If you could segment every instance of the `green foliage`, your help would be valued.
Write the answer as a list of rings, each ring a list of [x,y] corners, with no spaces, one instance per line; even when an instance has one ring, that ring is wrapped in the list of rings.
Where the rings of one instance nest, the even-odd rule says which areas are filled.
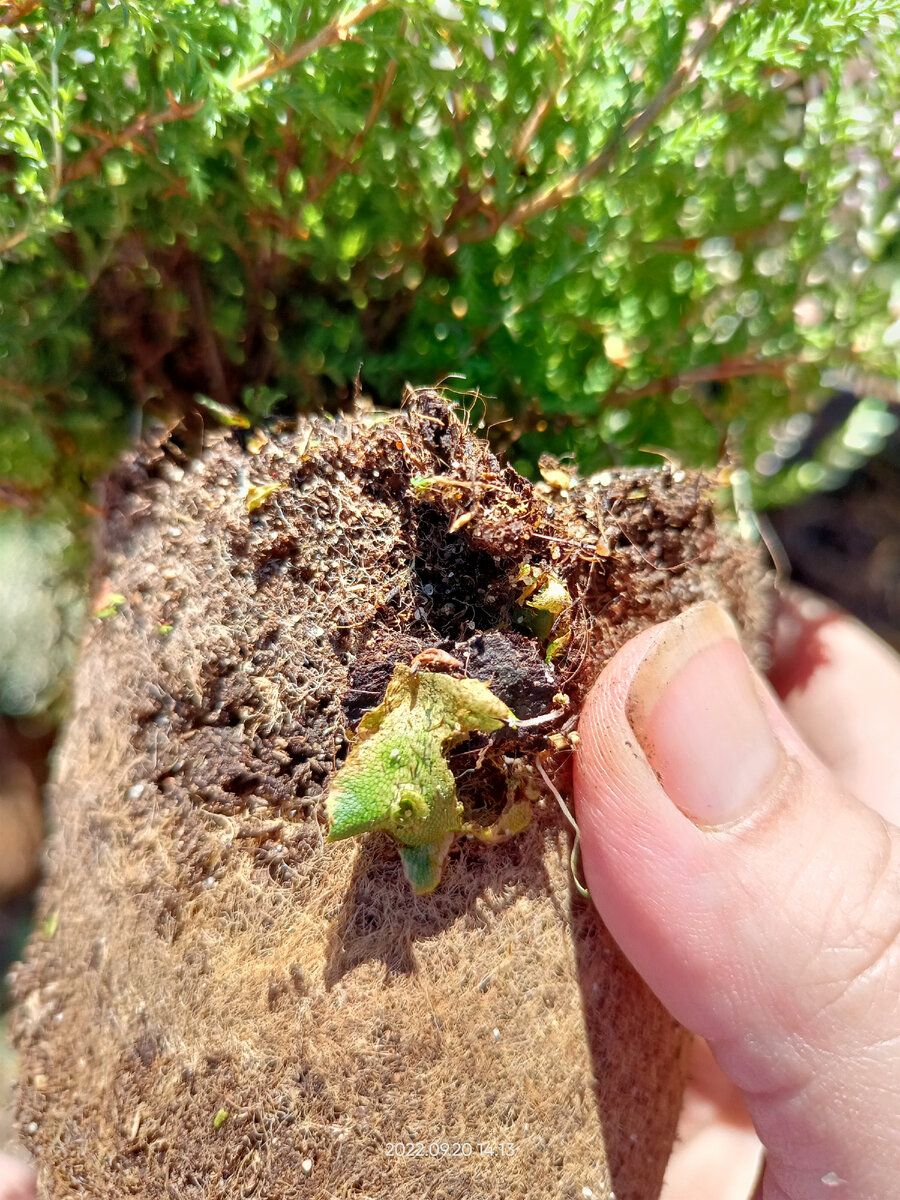
[[[60,521],[28,519],[19,511],[0,512],[0,697],[0,712],[16,716],[55,709],[60,699],[61,682],[73,656],[84,609],[83,597],[84,553],[69,529]]]
[[[381,403],[396,403],[404,380],[426,385],[448,376],[489,398],[487,418],[515,417],[513,458],[526,467],[544,450],[575,453],[584,468],[637,459],[643,447],[661,447],[686,462],[716,462],[726,444],[754,465],[788,417],[814,404],[825,367],[895,380],[900,362],[900,147],[897,0],[736,0],[718,10],[694,0],[546,3],[542,0],[375,0],[353,13],[329,0],[98,0],[84,4],[21,0],[0,18],[4,90],[0,119],[0,473],[22,494],[78,495],[149,412],[243,410],[252,422],[296,406],[333,405],[347,398],[361,363],[363,385]]]

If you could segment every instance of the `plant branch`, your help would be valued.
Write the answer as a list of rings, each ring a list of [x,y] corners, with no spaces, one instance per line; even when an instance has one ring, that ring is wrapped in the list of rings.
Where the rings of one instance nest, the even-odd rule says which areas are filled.
[[[514,164],[519,165],[523,160],[534,137],[543,121],[555,103],[558,92],[561,85],[557,83],[537,100],[514,140],[511,152],[511,158]]]
[[[635,115],[621,130],[614,134],[596,156],[583,166],[565,176],[561,180],[526,197],[496,221],[462,235],[460,240],[477,241],[494,235],[501,226],[519,227],[534,217],[558,206],[581,192],[588,183],[611,167],[623,143],[635,145],[671,103],[694,81],[702,57],[713,43],[724,25],[739,10],[752,4],[754,0],[725,0],[716,9],[701,33],[670,76],[642,111]]]
[[[264,79],[295,66],[326,46],[347,40],[353,27],[364,22],[375,13],[389,6],[390,0],[371,0],[346,16],[332,20],[311,38],[301,43],[285,54],[275,53],[234,81],[232,88],[237,91],[243,91]]]
[[[718,363],[692,368],[676,374],[658,379],[634,389],[614,391],[603,396],[604,405],[620,407],[646,396],[663,393],[668,394],[678,388],[712,382],[723,382],[731,379],[761,375],[781,378],[792,363],[791,359],[766,360],[751,358],[723,359]]]
[[[343,156],[334,154],[322,175],[311,182],[308,194],[306,198],[307,202],[317,202],[331,186],[335,180],[355,159],[362,149],[366,138],[375,124],[397,74],[397,62],[393,59],[389,64],[384,76],[375,89],[372,102],[363,128],[355,134]]]
[[[91,134],[101,140],[100,144],[83,154],[65,169],[63,177],[65,183],[71,183],[96,172],[103,157],[112,150],[123,147],[147,135],[154,127],[193,117],[205,103],[201,100],[188,104],[183,104],[170,95],[169,107],[159,112],[141,114],[129,126],[111,135],[98,130],[90,130]]]
[[[19,0],[19,3],[10,4],[0,18],[0,28],[10,27],[20,22],[43,3],[43,0]]]
[[[557,80],[537,99],[512,143],[511,156],[512,162],[518,166],[525,158],[531,142],[548,114],[554,106],[560,90],[569,80],[581,64],[573,70],[568,70],[560,40],[557,34],[549,45],[549,50],[556,62]]]
[[[748,228],[734,231],[724,231],[712,230],[702,235],[691,237],[682,237],[664,238],[651,242],[645,242],[641,244],[643,251],[649,254],[680,254],[687,255],[694,254],[702,243],[712,238],[726,237],[732,241],[735,247],[740,247],[767,237],[776,232],[783,226],[779,219]]]
[[[94,173],[105,155],[111,150],[125,146],[146,135],[155,127],[190,118],[203,108],[203,100],[185,104],[177,100],[170,94],[167,108],[158,112],[141,114],[129,126],[111,135],[98,130],[91,130],[91,135],[99,139],[99,144],[74,161],[63,173],[64,183],[71,183]],[[318,34],[297,46],[287,54],[272,55],[235,81],[233,85],[234,90],[243,91],[260,81],[297,64],[324,47],[348,39],[352,27],[363,22],[376,12],[388,6],[390,0],[371,0],[367,4],[342,18],[336,18],[321,29]]]
[[[26,225],[10,234],[7,238],[0,241],[0,256],[14,248],[27,238],[32,232],[30,225]]]

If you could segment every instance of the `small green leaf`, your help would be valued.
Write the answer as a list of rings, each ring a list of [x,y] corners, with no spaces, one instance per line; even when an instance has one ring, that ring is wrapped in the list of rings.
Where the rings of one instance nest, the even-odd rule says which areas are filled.
[[[126,604],[127,600],[124,595],[116,593],[112,593],[105,596],[99,608],[95,609],[94,615],[99,618],[105,619],[116,615],[122,606]]]
[[[276,405],[287,399],[286,393],[280,390],[269,387],[260,385],[246,388],[242,394],[242,404],[247,411],[254,419],[259,420],[268,416]]]
[[[47,915],[42,926],[42,932],[44,937],[49,940],[53,938],[59,926],[59,914],[56,910]]]
[[[519,577],[524,583],[525,587],[519,599],[518,623],[525,626],[537,637],[543,640],[549,636],[558,618],[572,603],[572,598],[564,582],[557,577],[536,567],[527,565],[522,567]]]
[[[197,403],[224,425],[235,428],[249,428],[251,423],[247,415],[239,412],[222,403],[202,394],[197,394],[193,397]]]
[[[480,681],[427,672],[415,673],[406,665],[397,665],[382,703],[365,715],[359,725],[358,740],[334,780],[325,805],[331,822],[329,842],[377,830],[387,831],[413,853],[400,853],[406,873],[416,892],[432,891],[439,881],[442,864],[455,832],[474,832],[465,824],[463,809],[456,796],[455,781],[445,758],[446,752],[472,732],[492,732],[515,719],[511,710]]]
[[[545,661],[550,663],[561,654],[564,649],[571,639],[571,631],[567,630],[560,636],[554,639],[548,644],[546,652]]]
[[[223,1107],[217,1111],[213,1119],[213,1125],[216,1130],[221,1128],[229,1118],[229,1111]]]

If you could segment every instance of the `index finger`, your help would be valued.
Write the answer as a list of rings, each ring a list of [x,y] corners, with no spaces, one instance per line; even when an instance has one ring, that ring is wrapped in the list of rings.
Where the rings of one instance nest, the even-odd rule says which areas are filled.
[[[791,588],[779,597],[770,680],[794,725],[824,764],[830,768],[848,790],[893,823],[900,824],[900,740],[897,723],[900,712],[900,658],[888,645],[852,617],[814,594]]]

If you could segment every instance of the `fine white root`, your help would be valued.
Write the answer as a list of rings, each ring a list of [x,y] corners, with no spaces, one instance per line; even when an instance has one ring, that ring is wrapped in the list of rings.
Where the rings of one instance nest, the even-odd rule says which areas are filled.
[[[531,718],[522,719],[515,718],[509,722],[510,726],[515,729],[527,729],[542,725],[558,719],[565,715],[562,709],[555,709],[551,711]]]
[[[534,758],[535,765],[547,788],[553,796],[572,827],[575,835],[570,856],[570,869],[575,887],[579,894],[586,899],[590,898],[588,889],[578,878],[577,863],[580,851],[580,832],[576,820],[562,796],[550,778],[539,758]]]

